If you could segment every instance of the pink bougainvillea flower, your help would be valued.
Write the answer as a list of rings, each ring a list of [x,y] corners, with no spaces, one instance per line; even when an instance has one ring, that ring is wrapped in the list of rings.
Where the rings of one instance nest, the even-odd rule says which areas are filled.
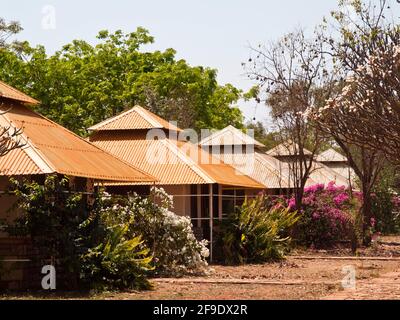
[[[338,194],[335,198],[334,196],[333,202],[334,200],[335,205],[339,206],[343,204],[349,200],[349,195],[345,193],[342,193]]]

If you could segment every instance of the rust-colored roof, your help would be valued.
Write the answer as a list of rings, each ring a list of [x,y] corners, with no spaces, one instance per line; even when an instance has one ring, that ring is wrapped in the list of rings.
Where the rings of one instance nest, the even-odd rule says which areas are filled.
[[[33,104],[38,104],[39,102],[25,94],[14,88],[1,81],[0,82],[0,97],[10,99],[24,103]]]
[[[0,110],[9,110],[0,116],[0,125],[5,126],[12,125],[17,128],[23,128],[22,139],[28,144],[22,149],[13,151],[0,159],[0,175],[34,174],[57,173],[106,181],[110,180],[115,181],[139,182],[154,182],[156,179],[107,153],[76,135],[63,127],[36,113],[18,102],[12,102],[4,100]]]
[[[181,155],[176,145],[167,139],[151,140],[147,140],[145,137],[139,136],[134,132],[124,131],[105,131],[94,135],[89,139],[93,144],[121,159],[147,172],[157,178],[159,184],[167,185],[188,184],[197,184],[214,183],[203,174],[196,166],[196,165]]]
[[[204,184],[212,184],[217,183],[225,185],[246,187],[253,188],[263,188],[263,186],[246,176],[236,174],[235,169],[215,158],[210,158],[209,153],[203,153],[201,149],[196,145],[169,139],[148,140],[146,137],[134,131],[104,131],[94,134],[90,139],[91,142],[103,149],[145,171],[157,178],[158,184],[163,185]],[[198,154],[205,159],[202,163],[198,157]]]
[[[160,185],[205,184],[212,184],[217,183],[225,185],[255,188],[264,188],[258,182],[242,174],[238,174],[234,168],[213,157],[209,154],[201,150],[199,146],[190,143],[177,141],[176,137],[160,137],[156,140],[148,139],[146,134],[152,129],[166,129],[168,133],[183,131],[143,108],[137,106],[116,117],[107,120],[90,128],[94,133],[90,138],[91,142],[121,159],[147,172],[156,177]],[[192,155],[193,150],[196,155],[201,153],[202,159]]]
[[[233,166],[229,165],[205,151],[199,146],[189,142],[177,141],[179,148],[188,156],[217,183],[222,185],[237,186],[263,189],[266,187],[240,170],[236,170]]]
[[[179,132],[182,131],[181,129],[163,119],[140,106],[135,106],[129,110],[122,113],[114,117],[108,119],[87,129],[93,131],[120,130],[130,130],[153,129],[164,129],[171,130]]]
[[[42,169],[38,166],[26,152],[24,149],[20,148],[21,149],[15,149],[5,156],[0,157],[0,175],[10,176],[13,175],[37,175],[43,173]]]

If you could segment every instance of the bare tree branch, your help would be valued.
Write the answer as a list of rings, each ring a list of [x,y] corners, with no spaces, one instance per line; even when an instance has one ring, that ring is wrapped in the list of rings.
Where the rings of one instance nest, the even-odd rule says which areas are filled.
[[[26,146],[27,142],[23,138],[22,134],[23,132],[23,126],[20,128],[13,126],[11,122],[8,126],[0,126],[0,157],[5,156],[13,150]],[[0,116],[2,116],[8,112],[13,108],[11,107],[3,111],[4,103],[0,101],[0,110],[1,108]]]

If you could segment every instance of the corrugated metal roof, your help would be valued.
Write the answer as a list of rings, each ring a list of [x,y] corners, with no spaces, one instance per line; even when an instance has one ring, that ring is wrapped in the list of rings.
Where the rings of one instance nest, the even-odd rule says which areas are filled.
[[[299,148],[298,144],[291,142],[293,141],[289,141],[280,144],[277,146],[267,151],[266,154],[274,157],[285,156],[285,157],[290,156],[294,156],[298,154],[299,150]],[[312,152],[304,148],[303,150],[305,155],[312,155]]]
[[[307,182],[306,187],[318,183],[326,185],[331,182],[335,182],[336,184],[342,186],[342,185],[349,186],[349,181],[339,173],[334,171],[322,163],[314,160],[311,171],[310,176]],[[286,142],[288,143],[283,143],[272,149],[267,151],[267,155],[279,158],[280,157],[286,157],[295,156],[298,152],[299,148],[298,145],[290,141]],[[293,167],[288,169],[289,175],[293,177]],[[311,151],[304,149],[305,155],[312,155]]]
[[[268,188],[294,188],[294,166],[290,164],[291,162],[282,161],[277,158],[282,157],[292,156],[298,153],[298,145],[291,142],[283,143],[272,149],[265,154],[252,150],[236,149],[223,147],[227,145],[236,145],[231,143],[233,134],[239,130],[228,127],[216,133],[199,143],[208,151],[228,164],[247,174]],[[310,186],[319,183],[327,184],[332,181],[339,185],[348,185],[348,180],[338,172],[333,170],[321,163],[314,163],[308,180],[305,186]],[[311,151],[304,149],[305,155],[311,155]],[[243,144],[247,145],[245,137],[241,137]],[[250,136],[249,144],[252,145]],[[221,146],[221,148],[215,148],[215,146]]]
[[[12,152],[1,158],[0,174],[5,175],[29,174],[48,173],[57,173],[106,181],[110,180],[135,182],[140,181],[147,182],[156,181],[153,177],[114,157],[88,142],[61,126],[38,114],[21,104],[16,102],[4,101],[1,110],[9,110],[0,116],[0,125],[11,124],[17,128],[23,128],[22,139],[27,142],[27,146],[22,150]]]
[[[327,162],[343,162],[347,163],[348,162],[347,158],[332,148],[331,148],[327,150],[318,155],[316,159],[317,161],[326,163]]]
[[[0,157],[0,175],[8,176],[15,175],[33,175],[42,174],[43,172],[36,164],[28,155],[23,148],[19,149],[15,149],[10,152],[7,156]]]
[[[279,189],[280,188],[290,188],[289,169],[288,165],[272,157],[254,150],[245,150],[242,148],[237,149],[233,148],[228,148],[225,146],[249,146],[262,147],[263,145],[251,137],[245,134],[232,126],[228,127],[215,133],[204,139],[199,144],[206,150],[226,163],[247,174],[255,180],[262,184],[267,188]],[[222,148],[214,148],[219,146]]]
[[[196,145],[186,142],[181,142],[169,139],[149,140],[144,136],[133,131],[103,131],[93,135],[90,139],[94,144],[120,158],[149,173],[158,179],[158,184],[165,185],[204,184],[210,184],[217,183],[225,185],[246,187],[253,188],[262,188],[264,187],[250,178],[236,173],[234,168],[226,164],[204,152]]]
[[[179,156],[176,144],[171,143],[168,139],[152,140],[143,139],[139,137],[133,132],[126,131],[122,132],[109,131],[105,131],[94,135],[90,139],[91,142],[100,148],[109,152],[115,156],[147,172],[157,178],[159,184],[167,185],[188,184],[201,184],[212,183],[214,182],[198,173],[198,169],[190,162],[182,160]]]
[[[116,116],[108,119],[87,129],[93,131],[118,130],[128,130],[151,129],[164,129],[176,131],[180,132],[182,130],[147,110],[139,106],[135,106],[135,107]]]
[[[230,125],[222,130],[215,132],[209,136],[204,139],[198,144],[204,146],[213,146],[234,145],[254,145],[260,147],[264,147],[264,145],[257,141],[253,138],[234,127]]]
[[[36,100],[23,93],[16,89],[1,81],[0,82],[0,97],[6,98],[25,103],[32,104],[37,104],[40,103]]]
[[[334,171],[323,164],[322,163],[314,162],[311,169],[310,175],[306,183],[306,187],[311,186],[317,184],[323,184],[327,185],[331,182],[335,182],[339,186],[349,186],[349,181],[344,177],[337,172]],[[287,163],[281,161],[280,164],[283,173],[289,177],[289,185],[294,186],[294,180],[295,176],[293,170],[294,172],[295,167]]]
[[[313,169],[310,175],[310,178],[314,181],[318,183],[322,183],[326,185],[331,182],[335,182],[337,186],[349,186],[349,182],[347,178],[343,176],[339,173],[333,170],[327,166],[322,163],[316,162],[313,165]]]
[[[312,166],[310,175],[306,183],[306,187],[318,184],[323,184],[327,185],[331,182],[335,182],[339,186],[348,186],[349,184],[348,180],[337,172],[334,171],[323,164],[322,163],[314,162]],[[289,177],[290,185],[294,186],[294,166],[291,166],[287,163],[281,162],[282,164],[283,172]]]
[[[222,185],[237,186],[252,188],[265,189],[264,185],[260,183],[245,172],[239,170],[215,157],[208,152],[204,151],[200,146],[187,142],[178,141],[178,144],[180,149],[187,155],[217,183]]]
[[[253,179],[259,182],[266,188],[274,189],[289,188],[289,179],[283,168],[279,168],[279,160],[277,163],[275,159],[263,154],[256,152],[235,152],[234,150],[228,151],[224,150],[223,152],[217,153],[213,153],[214,156],[219,158],[227,164],[232,166],[243,173],[248,175]]]
[[[349,166],[347,164],[341,163],[337,165],[334,164],[336,163],[326,163],[326,166],[330,168],[332,170],[344,177],[348,179],[350,177],[351,180],[355,180],[356,176],[356,175],[353,169]]]

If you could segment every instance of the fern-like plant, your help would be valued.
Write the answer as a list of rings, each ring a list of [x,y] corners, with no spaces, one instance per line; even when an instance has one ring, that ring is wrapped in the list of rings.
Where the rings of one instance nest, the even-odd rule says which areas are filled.
[[[90,282],[90,287],[101,290],[108,289],[148,289],[152,287],[146,277],[146,273],[154,268],[150,265],[152,258],[149,254],[149,249],[144,247],[141,237],[125,238],[130,225],[116,225],[109,228],[106,240],[96,247],[88,250],[88,252],[82,256],[82,274],[84,282]]]
[[[258,263],[283,259],[286,252],[288,251],[290,242],[289,230],[299,219],[297,212],[291,212],[289,208],[285,208],[279,207],[271,208],[266,204],[268,199],[264,195],[252,200],[246,200],[241,207],[237,208],[229,217],[222,227],[222,243],[225,261],[229,264]]]

